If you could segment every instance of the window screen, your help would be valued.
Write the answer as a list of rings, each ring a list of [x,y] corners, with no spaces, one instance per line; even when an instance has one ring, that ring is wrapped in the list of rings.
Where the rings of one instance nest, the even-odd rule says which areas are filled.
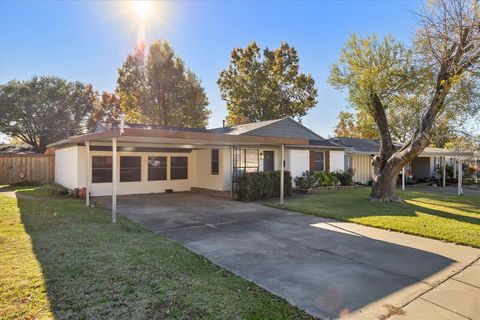
[[[141,157],[137,156],[120,156],[120,182],[124,182],[141,181]]]
[[[150,181],[167,180],[167,157],[161,156],[163,157],[148,157],[148,180]]]
[[[171,180],[175,180],[188,179],[188,157],[171,157],[170,160],[170,178]]]
[[[112,156],[92,156],[92,183],[101,183],[112,182]]]
[[[218,175],[219,173],[219,150],[217,149],[212,149],[211,152],[211,174],[214,175]]]

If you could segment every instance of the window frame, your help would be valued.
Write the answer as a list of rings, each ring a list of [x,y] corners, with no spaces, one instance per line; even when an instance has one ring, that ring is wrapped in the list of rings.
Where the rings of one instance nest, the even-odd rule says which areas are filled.
[[[211,149],[211,154],[210,152],[211,158],[211,175],[219,175],[220,167],[220,150],[218,149]],[[214,159],[214,155],[216,152],[216,159]]]
[[[187,156],[170,156],[170,180],[188,180],[189,178],[189,157]],[[173,165],[173,159],[175,159],[176,158],[185,158],[186,160],[186,166],[183,166]],[[175,169],[183,169],[187,170],[184,172],[186,173],[185,177],[181,176],[180,178],[174,177],[174,173],[173,175]]]
[[[142,158],[141,156],[121,155],[120,154],[119,161],[119,182],[123,183],[130,182],[141,182],[142,180]],[[133,166],[127,167],[122,167],[122,158],[139,158],[139,166],[131,167]],[[125,180],[124,176],[122,180],[122,174],[124,174],[129,171],[133,171],[134,170],[138,170],[138,180],[137,180],[135,175],[135,180]]]
[[[108,155],[92,155],[91,158],[91,172],[90,183],[112,183],[113,179],[112,174],[113,176],[113,157]],[[97,181],[94,181],[95,175],[94,173],[97,171],[105,171],[109,172],[108,177],[110,177],[105,180]],[[103,166],[95,167],[95,158],[110,158],[110,166]]]

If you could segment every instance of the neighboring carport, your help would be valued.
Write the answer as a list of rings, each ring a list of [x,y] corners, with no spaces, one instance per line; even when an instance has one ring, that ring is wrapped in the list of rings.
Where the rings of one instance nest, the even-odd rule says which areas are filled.
[[[324,318],[337,318],[349,316],[353,319],[379,319],[406,305],[415,305],[416,301],[429,304],[431,309],[424,309],[423,317],[429,316],[432,309],[447,318],[456,313],[436,306],[435,290],[458,284],[452,277],[459,277],[460,272],[480,258],[480,250],[429,239],[342,222],[334,221],[273,208],[254,203],[244,203],[205,195],[186,192],[182,193],[118,196],[118,211],[148,229],[178,242],[215,263],[247,279],[315,315]],[[470,286],[462,298],[463,304],[473,305],[480,289]],[[453,310],[458,297],[453,290],[451,295],[447,292],[442,295],[451,300]],[[93,199],[109,207],[110,197]],[[459,310],[468,314],[473,309]],[[428,292],[428,298],[418,298]]]

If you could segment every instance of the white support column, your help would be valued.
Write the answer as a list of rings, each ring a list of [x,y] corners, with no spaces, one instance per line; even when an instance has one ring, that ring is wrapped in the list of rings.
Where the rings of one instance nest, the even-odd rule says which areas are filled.
[[[233,154],[234,148],[232,145],[230,148],[230,166],[231,184],[231,198],[233,201],[234,197],[234,189],[233,191],[234,184],[233,186],[234,180],[234,171],[233,162],[234,156]]]
[[[116,223],[117,217],[117,211],[116,213],[117,205],[117,187],[118,171],[117,150],[117,142],[116,138],[112,138],[112,223]]]
[[[89,141],[87,141],[85,142],[86,150],[86,206],[90,206],[90,195],[89,197],[90,191],[91,173],[90,162],[91,164],[90,157],[90,145]]]
[[[284,177],[285,161],[284,150],[284,146],[282,143],[281,150],[281,163],[280,182],[280,204],[282,204],[283,206],[284,200]]]
[[[463,195],[462,182],[462,162],[459,157],[458,162],[458,179],[457,177],[458,185],[458,195]]]
[[[477,170],[478,166],[477,162],[477,158],[475,156],[474,161],[474,168],[476,169],[475,172],[475,183],[479,182],[478,181],[478,172]]]
[[[443,188],[447,187],[446,186],[446,157],[443,157],[443,172],[442,176],[443,180]]]
[[[405,167],[403,167],[402,170],[402,190],[405,190]]]
[[[453,179],[457,178],[457,159],[455,156],[453,159]]]

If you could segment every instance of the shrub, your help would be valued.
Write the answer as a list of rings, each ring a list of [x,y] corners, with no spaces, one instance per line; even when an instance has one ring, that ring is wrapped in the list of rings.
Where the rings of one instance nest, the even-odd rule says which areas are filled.
[[[297,177],[294,179],[296,187],[299,189],[308,189],[318,187],[323,187],[332,186],[340,184],[345,185],[351,185],[353,178],[353,171],[349,170],[348,172],[334,172],[314,171],[316,172],[307,171],[303,172],[301,176]]]
[[[301,177],[300,175],[294,179],[296,187],[300,189],[309,189],[318,186],[318,180],[315,176],[313,172],[306,170],[308,171],[303,172]]]
[[[48,194],[46,195],[63,196],[69,194],[68,189],[67,189],[57,184],[53,183],[46,183],[42,185],[41,185],[38,190],[43,193]]]
[[[313,173],[318,182],[318,185],[324,187],[328,186],[332,186],[338,184],[338,180],[334,173],[332,172],[317,171]]]
[[[342,186],[348,186],[353,184],[353,180],[354,170],[350,168],[348,170],[344,171],[338,171],[334,172],[334,174],[337,179]]]
[[[263,172],[245,173],[238,178],[237,196],[239,200],[246,201],[255,201],[280,197],[280,171],[270,171],[268,172]],[[292,187],[292,181],[290,173],[291,172],[285,171],[284,178],[284,195],[288,196],[291,195]]]

